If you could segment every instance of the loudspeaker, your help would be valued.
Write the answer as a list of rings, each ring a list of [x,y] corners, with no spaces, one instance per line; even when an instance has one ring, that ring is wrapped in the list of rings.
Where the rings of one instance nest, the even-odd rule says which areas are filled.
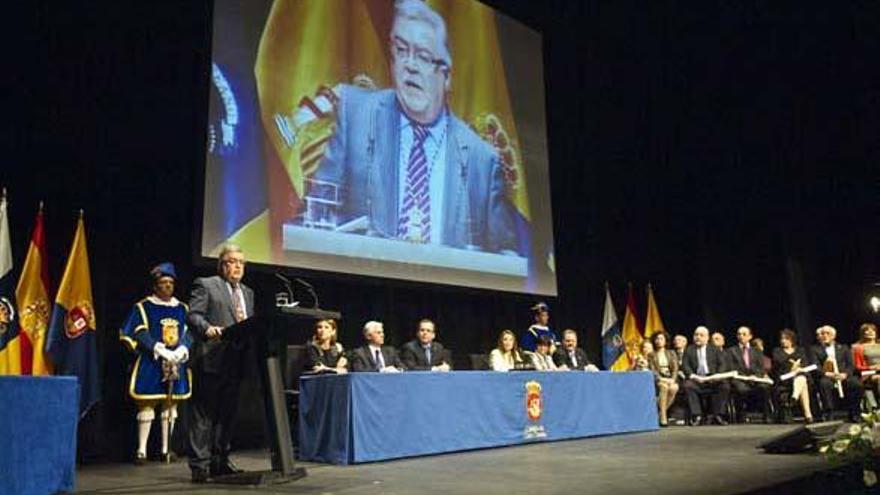
[[[829,421],[810,425],[804,425],[776,436],[758,445],[756,448],[762,449],[767,453],[785,454],[798,453],[810,450],[818,449],[820,442],[830,439],[843,424],[843,421]]]

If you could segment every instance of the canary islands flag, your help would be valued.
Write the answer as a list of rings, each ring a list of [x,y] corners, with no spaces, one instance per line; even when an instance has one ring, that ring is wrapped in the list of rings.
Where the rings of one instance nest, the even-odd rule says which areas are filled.
[[[605,369],[610,369],[617,359],[620,354],[623,350],[619,321],[614,306],[608,284],[606,283],[605,287],[606,291],[603,315],[602,332],[601,334],[603,343],[603,357],[602,364]]]
[[[80,417],[84,416],[99,398],[98,361],[96,342],[96,323],[93,302],[84,221],[80,214],[73,243],[58,290],[49,326],[46,348],[54,366],[56,375],[78,376],[80,384]]]
[[[21,374],[21,360],[20,333],[13,290],[13,277],[12,270],[13,266],[6,203],[5,190],[0,200],[0,375]]]
[[[616,371],[625,371],[630,370],[637,354],[639,353],[643,338],[639,329],[639,325],[636,313],[635,300],[631,284],[629,287],[627,303],[622,332],[624,349],[610,369]]]

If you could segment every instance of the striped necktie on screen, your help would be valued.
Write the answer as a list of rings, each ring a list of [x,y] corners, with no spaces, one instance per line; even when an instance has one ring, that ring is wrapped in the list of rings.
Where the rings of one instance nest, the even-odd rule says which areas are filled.
[[[414,138],[408,161],[404,198],[400,214],[398,229],[398,236],[403,239],[415,242],[423,243],[430,242],[430,216],[429,171],[427,158],[425,153],[424,144],[429,132],[425,126],[412,123]]]

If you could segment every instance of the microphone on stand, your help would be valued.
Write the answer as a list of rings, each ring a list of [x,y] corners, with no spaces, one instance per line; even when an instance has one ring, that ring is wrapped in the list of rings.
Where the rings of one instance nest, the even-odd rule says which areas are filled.
[[[319,308],[319,301],[315,291],[312,285],[305,281],[299,278],[294,277],[294,281],[303,286],[313,299],[314,306],[315,310]]]
[[[294,296],[293,291],[291,284],[291,280],[286,277],[286,276],[279,272],[274,272],[275,277],[282,281],[286,290],[288,298],[289,298],[287,302],[282,302],[281,305],[276,297],[276,306],[282,305],[284,306],[295,305],[296,303]],[[282,296],[284,294],[279,293],[278,296]]]

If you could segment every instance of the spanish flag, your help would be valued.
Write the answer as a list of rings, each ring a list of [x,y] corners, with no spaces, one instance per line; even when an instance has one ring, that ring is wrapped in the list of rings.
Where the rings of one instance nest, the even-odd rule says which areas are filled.
[[[22,374],[21,359],[21,337],[12,288],[13,275],[12,270],[13,266],[7,212],[6,194],[4,188],[0,201],[0,375]]]
[[[650,339],[654,333],[666,332],[656,303],[656,302],[651,284],[648,284],[647,289],[647,311],[644,332],[645,338]]]
[[[42,202],[36,218],[27,254],[16,290],[16,297],[19,307],[22,344],[22,362],[23,372],[35,375],[52,375],[51,363],[45,353],[46,336],[49,323],[50,310],[48,264]]]
[[[84,221],[81,211],[73,243],[58,290],[53,309],[47,337],[46,348],[54,366],[56,375],[70,375],[79,377],[80,393],[79,414],[83,417],[99,398],[98,361],[96,342],[96,324],[93,301]]]
[[[636,311],[636,306],[633,291],[631,283],[628,290],[628,296],[626,310],[623,325],[623,339],[625,348],[625,352],[620,354],[610,370],[615,371],[627,371],[631,369],[636,356],[640,351],[640,347],[643,341],[642,335],[640,331]]]

